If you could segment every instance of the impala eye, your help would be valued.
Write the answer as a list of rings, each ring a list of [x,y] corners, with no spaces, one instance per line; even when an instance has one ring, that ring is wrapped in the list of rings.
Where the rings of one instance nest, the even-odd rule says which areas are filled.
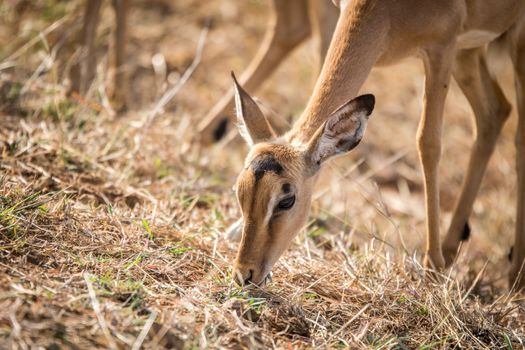
[[[295,202],[295,195],[294,195],[281,200],[278,204],[277,209],[280,210],[286,210],[291,209]]]

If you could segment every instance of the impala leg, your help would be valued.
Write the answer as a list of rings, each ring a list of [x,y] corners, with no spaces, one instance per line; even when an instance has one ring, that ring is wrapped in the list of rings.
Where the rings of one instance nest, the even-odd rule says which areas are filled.
[[[261,45],[248,67],[242,74],[239,80],[242,86],[249,91],[254,91],[270,75],[286,56],[294,48],[310,35],[310,27],[308,17],[308,8],[305,0],[273,0],[273,13],[268,24],[265,36]],[[220,101],[215,104],[199,125],[198,130],[200,134],[201,143],[207,145],[217,141],[223,137],[228,127],[228,121],[233,119],[233,88]]]
[[[310,0],[310,17],[312,21],[312,28],[315,33],[314,35],[319,37],[319,47],[320,67],[324,62],[325,58],[339,17],[340,11],[333,3],[331,0]]]
[[[110,95],[115,104],[118,109],[124,107],[127,94],[127,72],[125,67],[126,53],[125,47],[126,49],[127,13],[129,4],[129,0],[113,0],[112,3],[115,13],[116,19],[115,42],[113,56],[113,62],[114,66],[111,73]]]
[[[443,243],[443,252],[447,267],[453,262],[457,253],[460,242],[467,239],[469,234],[468,218],[470,214],[489,160],[494,150],[499,135],[504,123],[510,115],[511,107],[497,82],[489,73],[484,48],[478,48],[469,50],[463,50],[457,53],[453,75],[469,102],[474,112],[476,125],[475,138],[471,153],[466,175],[463,180],[460,196],[456,203],[454,212],[450,226]]]
[[[70,90],[83,94],[87,91],[95,76],[97,62],[96,61],[95,45],[96,31],[98,23],[101,4],[102,0],[87,0],[83,20],[83,26],[81,30],[79,39],[80,45],[80,53],[78,62],[73,65],[70,72],[71,85]]]
[[[448,89],[451,73],[454,51],[452,47],[447,46],[431,50],[427,50],[423,60],[425,68],[425,92],[422,117],[418,128],[417,141],[419,156],[423,172],[426,209],[426,220],[427,242],[425,262],[425,266],[440,269],[446,265],[442,254],[440,241],[439,208],[439,183],[438,170],[441,152],[441,138],[443,111],[444,104]]]
[[[518,125],[516,133],[516,159],[517,181],[517,209],[515,239],[512,257],[512,266],[509,277],[510,285],[514,286],[518,289],[525,289],[525,188],[525,23],[522,29],[521,35],[518,35],[515,45],[517,46],[513,57],[516,76],[516,86],[518,113]]]

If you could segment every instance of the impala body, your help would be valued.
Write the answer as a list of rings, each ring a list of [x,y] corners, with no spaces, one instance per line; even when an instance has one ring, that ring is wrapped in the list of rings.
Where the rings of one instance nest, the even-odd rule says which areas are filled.
[[[489,74],[486,58],[486,45],[497,39],[511,56],[515,67],[519,121],[516,133],[518,188],[516,235],[510,281],[520,287],[525,286],[525,280],[520,273],[525,256],[525,2],[521,0],[352,0],[338,2],[341,12],[318,81],[302,115],[285,135],[278,137],[257,105],[235,80],[234,92],[239,130],[251,147],[236,185],[236,191],[243,217],[229,232],[241,240],[234,268],[236,281],[240,284],[262,284],[274,264],[306,222],[311,202],[312,191],[324,162],[333,156],[350,151],[360,142],[375,101],[370,94],[354,98],[374,65],[391,63],[407,56],[417,56],[423,61],[425,72],[423,110],[417,134],[417,144],[423,172],[425,194],[427,243],[425,265],[437,269],[444,268],[453,262],[462,239],[468,238],[468,219],[485,169],[502,127],[510,112],[510,106],[494,78]],[[468,168],[450,227],[442,245],[440,237],[438,168],[441,150],[441,134],[444,103],[452,75],[458,83],[473,108],[476,122],[476,133]]]

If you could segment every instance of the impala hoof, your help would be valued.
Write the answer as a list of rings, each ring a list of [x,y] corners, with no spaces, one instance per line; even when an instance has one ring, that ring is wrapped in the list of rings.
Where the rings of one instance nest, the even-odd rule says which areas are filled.
[[[424,267],[427,269],[439,271],[443,270],[446,266],[445,260],[442,254],[431,254],[427,253],[424,260]]]
[[[453,233],[449,233],[443,243],[442,249],[443,255],[445,262],[445,266],[447,268],[453,264],[459,252],[460,242],[466,242],[470,237],[471,233],[471,229],[469,224],[467,220],[464,226],[460,236],[459,237],[459,241],[457,235]]]
[[[445,246],[442,247],[442,248],[444,260],[445,260],[445,268],[447,268],[451,266],[454,262],[458,253],[458,246],[449,247]]]
[[[517,292],[521,292],[525,291],[525,269],[522,268],[521,264],[517,264],[515,261],[509,273],[509,289],[513,289],[512,290]]]

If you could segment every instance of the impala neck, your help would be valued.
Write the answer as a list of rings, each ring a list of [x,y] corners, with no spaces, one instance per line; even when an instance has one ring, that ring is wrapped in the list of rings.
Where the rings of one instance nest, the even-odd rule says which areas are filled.
[[[387,37],[389,27],[388,18],[382,14],[375,1],[353,1],[347,8],[343,8],[327,53],[327,57],[323,66],[312,95],[305,110],[288,135],[288,140],[292,143],[306,143],[330,115],[334,111],[345,102],[356,96],[372,68],[382,53]]]

